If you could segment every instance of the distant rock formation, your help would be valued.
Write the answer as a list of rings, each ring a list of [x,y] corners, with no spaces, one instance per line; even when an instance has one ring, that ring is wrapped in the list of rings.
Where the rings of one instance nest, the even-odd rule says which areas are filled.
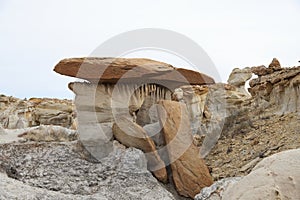
[[[75,113],[73,104],[71,100],[63,100],[44,98],[32,98],[28,100],[25,99],[23,100],[17,98],[0,95],[0,123],[4,128],[11,129],[32,127],[40,125],[55,125],[62,126],[68,128],[72,127],[75,122],[76,115]]]
[[[279,115],[291,112],[300,112],[300,91],[299,87],[300,83],[300,67],[286,68],[281,68],[279,63],[277,59],[275,61],[273,60],[268,69],[262,66],[258,67],[253,67],[252,70],[254,74],[258,75],[258,78],[254,79],[250,81],[250,88],[249,90],[254,99],[257,101],[256,104],[261,106],[263,105],[265,109],[272,109],[273,112]],[[275,66],[276,70],[273,70]]]

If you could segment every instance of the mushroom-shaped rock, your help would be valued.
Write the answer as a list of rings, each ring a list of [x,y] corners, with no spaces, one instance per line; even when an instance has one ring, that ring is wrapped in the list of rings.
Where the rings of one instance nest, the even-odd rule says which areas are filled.
[[[202,85],[213,84],[214,80],[210,77],[199,72],[185,69],[179,69],[165,63],[148,59],[140,58],[104,58],[88,57],[86,58],[75,58],[65,59],[59,62],[55,67],[54,71],[60,74],[87,80],[89,82],[75,82],[69,84],[69,88],[76,94],[75,101],[76,108],[78,115],[78,131],[80,140],[96,159],[101,159],[107,156],[112,149],[112,126],[115,122],[115,116],[126,116],[142,126],[151,123],[157,122],[158,120],[151,121],[147,118],[149,109],[160,100],[170,100],[172,92],[178,87],[184,85]]]
[[[236,86],[237,87],[244,86],[246,81],[250,79],[252,77],[252,73],[250,68],[238,69],[240,68],[235,68],[231,73],[227,82],[232,85]]]
[[[169,64],[144,58],[107,58],[87,57],[85,58],[73,58],[61,60],[55,67],[54,71],[60,74],[68,76],[75,77],[87,80],[93,83],[109,83],[116,84],[120,79],[122,83],[128,82],[133,83],[147,83],[153,82],[162,84],[167,83],[174,83],[176,86],[190,84],[213,84],[214,80],[210,77],[204,74],[194,71],[186,69],[176,68]]]

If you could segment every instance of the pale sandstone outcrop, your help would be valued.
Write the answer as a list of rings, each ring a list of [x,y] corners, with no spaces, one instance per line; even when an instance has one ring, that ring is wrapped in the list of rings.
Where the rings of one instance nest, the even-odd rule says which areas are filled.
[[[193,143],[192,134],[189,127],[189,120],[187,112],[186,107],[183,103],[171,101],[163,100],[158,103],[162,106],[159,110],[160,122],[163,127],[163,134],[165,139],[171,166],[172,172],[172,177],[176,188],[179,194],[188,197],[194,198],[195,195],[199,193],[202,188],[209,186],[213,183],[208,169],[205,164],[204,160],[199,157],[199,150]]]
[[[85,200],[92,199],[108,200],[117,199],[122,199],[126,200],[133,199],[141,199],[148,200],[159,199],[174,200],[173,195],[164,188],[151,174],[147,169],[147,162],[143,152],[134,148],[127,148],[115,141],[113,147],[113,152],[107,157],[99,162],[89,162],[81,158],[78,152],[78,147],[77,142],[59,143],[54,142],[48,143],[42,142],[38,143],[34,142],[4,144],[0,144],[0,200],[23,199],[58,199],[62,200],[69,199],[81,199]]]
[[[246,81],[247,81],[251,78],[253,73],[252,74],[251,68],[248,67],[246,68],[241,69],[237,68],[233,69],[233,70],[230,75],[227,82],[229,84],[238,88],[239,92],[243,93],[249,96],[250,96],[248,92],[246,91],[245,86]]]
[[[267,200],[280,199],[284,200],[293,199],[300,199],[300,171],[299,167],[300,163],[299,156],[300,158],[300,149],[295,149],[278,153],[264,159],[255,166],[249,174],[243,177],[235,177],[222,179],[214,183],[212,186],[202,189],[200,193],[196,195],[195,200],[230,200],[234,199],[247,200],[266,199]]]
[[[73,141],[78,139],[77,131],[68,129],[60,126],[44,125],[40,125],[42,126],[34,127],[30,128],[24,132],[18,135],[18,137],[21,137],[30,141],[43,142],[62,142]]]
[[[250,174],[246,176],[236,183],[229,186],[224,192],[222,198],[223,200],[238,199],[242,200],[263,199],[281,199],[285,200],[292,199],[300,199],[300,155],[300,149],[296,149],[294,150],[290,150],[278,153],[266,158],[256,165]]]
[[[79,124],[78,129],[80,139],[88,149],[96,158],[100,159],[109,154],[112,149],[111,141],[113,135],[112,130],[112,126],[115,121],[115,118],[119,116],[123,116],[138,122],[140,118],[136,114],[139,109],[143,106],[146,98],[149,105],[154,105],[159,99],[171,99],[171,91],[166,88],[158,86],[154,84],[145,84],[141,86],[134,84],[101,84],[97,85],[93,84],[76,82],[69,84],[69,88],[76,94],[75,103],[78,114],[78,120]],[[146,112],[146,114],[150,112]]]

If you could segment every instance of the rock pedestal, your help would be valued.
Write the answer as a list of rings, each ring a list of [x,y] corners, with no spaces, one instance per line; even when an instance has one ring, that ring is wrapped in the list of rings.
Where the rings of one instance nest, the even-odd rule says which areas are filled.
[[[112,125],[115,121],[115,117],[121,115],[143,126],[150,123],[156,123],[158,119],[152,121],[146,117],[151,114],[149,110],[159,100],[171,99],[171,93],[178,86],[190,84],[213,84],[214,80],[208,76],[194,71],[183,69],[178,69],[168,64],[148,59],[102,58],[72,58],[60,61],[55,67],[54,71],[60,74],[83,79],[90,81],[84,83],[80,82],[70,83],[69,88],[76,94],[75,103],[78,114],[78,130],[80,139],[89,151],[93,154],[95,158],[100,159],[108,155],[112,149]]]
[[[169,119],[177,118],[175,123],[180,123],[180,119],[178,119],[178,102],[173,102],[176,110],[170,110],[164,130],[164,138],[160,132],[161,127],[159,123],[160,117],[157,112],[157,102],[164,100],[171,100],[172,94],[176,88],[185,85],[194,85],[213,84],[214,80],[208,76],[197,72],[185,69],[178,69],[168,64],[152,60],[146,59],[104,58],[75,58],[60,61],[55,67],[54,71],[61,74],[87,80],[88,82],[74,82],[69,84],[69,88],[76,94],[75,101],[76,109],[78,113],[78,130],[80,141],[91,154],[98,160],[108,156],[112,151],[112,144],[113,138],[119,141],[127,147],[134,147],[140,149],[144,152],[148,162],[148,169],[152,171],[155,177],[162,182],[167,182],[168,178],[165,166],[167,164],[168,158],[173,159],[171,166],[173,170],[173,178],[177,189],[180,194],[188,197],[192,197],[198,193],[202,187],[210,185],[212,180],[206,167],[203,160],[199,159],[199,152],[196,146],[189,146],[192,142],[192,138],[189,121],[186,111],[183,116],[185,131],[180,130],[183,134],[177,142],[171,143],[172,138],[176,135],[179,126],[172,124],[173,128],[170,133],[167,128],[171,126]],[[166,139],[169,154],[167,156],[165,150],[161,146],[165,144],[163,139]],[[178,150],[183,150],[182,155],[172,154]],[[158,132],[156,136],[152,131]],[[160,156],[164,158],[163,162]]]

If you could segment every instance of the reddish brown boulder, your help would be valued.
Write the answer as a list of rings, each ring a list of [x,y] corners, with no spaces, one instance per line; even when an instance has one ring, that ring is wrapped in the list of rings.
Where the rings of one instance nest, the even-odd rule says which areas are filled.
[[[273,72],[274,71],[270,68],[267,68],[263,65],[259,66],[253,67],[251,69],[252,73],[254,73],[256,75],[260,76],[264,76]]]
[[[275,71],[281,70],[281,65],[279,61],[277,60],[279,59],[273,58],[272,62],[270,63],[269,68],[273,69]]]
[[[113,126],[113,133],[115,138],[124,145],[128,147],[134,147],[139,149],[146,153],[146,157],[148,161],[148,169],[153,172],[154,176],[160,181],[166,183],[167,181],[167,173],[164,162],[161,159],[156,149],[155,145],[153,141],[147,134],[144,129],[137,124],[124,117],[120,117]]]
[[[188,197],[194,198],[195,195],[199,193],[202,188],[209,186],[213,183],[213,181],[208,169],[203,159],[199,158],[199,149],[194,145],[190,127],[190,123],[185,104],[179,102],[164,100],[159,102],[162,107],[158,110],[161,122],[163,125],[163,132],[164,136],[167,146],[169,157],[171,164],[172,173],[175,186],[179,194]]]
[[[54,71],[60,74],[68,76],[75,77],[87,80],[93,83],[110,83],[114,84],[121,80],[124,82],[136,83],[134,82],[152,82],[160,84],[164,84],[167,81],[177,85],[198,84],[198,85],[205,84],[213,84],[214,80],[210,77],[204,74],[195,71],[184,69],[177,69],[170,65],[162,62],[141,58],[104,58],[88,57],[86,58],[71,58],[62,60],[55,66]]]

